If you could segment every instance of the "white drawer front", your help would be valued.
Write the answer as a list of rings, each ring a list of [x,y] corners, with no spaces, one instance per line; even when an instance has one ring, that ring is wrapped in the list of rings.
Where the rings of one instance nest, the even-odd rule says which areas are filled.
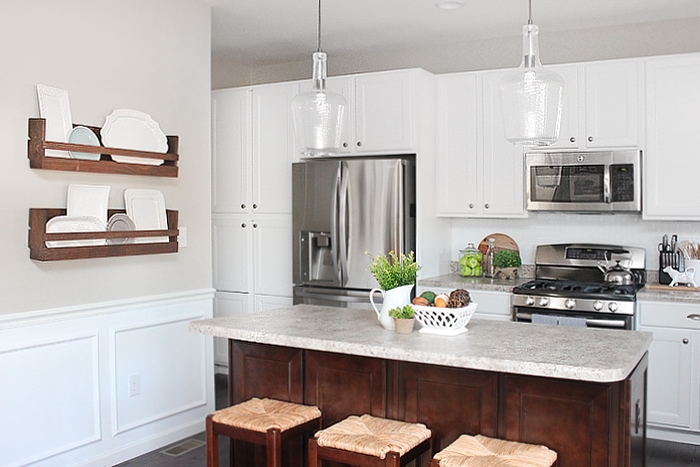
[[[640,325],[645,326],[691,329],[700,330],[700,305],[694,304],[683,303],[639,301]]]

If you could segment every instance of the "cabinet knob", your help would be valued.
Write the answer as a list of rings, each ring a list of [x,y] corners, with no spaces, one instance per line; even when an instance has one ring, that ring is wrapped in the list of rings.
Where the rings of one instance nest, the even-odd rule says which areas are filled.
[[[485,204],[485,209],[489,209],[490,208],[490,204],[486,203],[488,204]]]
[[[362,142],[360,141],[359,141],[355,144],[359,147],[362,146]]]
[[[590,136],[587,138],[588,142],[592,142],[593,141],[593,137],[591,136]]]
[[[348,144],[349,143],[346,142],[342,143],[342,146],[345,148],[349,147],[348,146]]]
[[[576,138],[574,137],[570,137],[569,141],[571,142],[569,143],[574,143],[576,142]]]
[[[246,205],[245,204],[241,204],[241,208],[244,209],[246,208]]]
[[[253,228],[257,228],[258,226],[257,222],[256,224],[255,222],[253,225]]]
[[[696,321],[700,321],[700,314],[691,314],[687,316],[687,320],[688,319]]]
[[[473,209],[474,207],[474,203],[470,203],[469,206],[470,209]]]
[[[687,344],[689,343],[689,339],[687,338],[685,338],[682,340],[683,344]]]
[[[247,227],[246,223],[242,223],[241,226],[242,228],[246,228]]]
[[[253,206],[253,209],[257,209],[257,204],[253,204],[252,208]]]

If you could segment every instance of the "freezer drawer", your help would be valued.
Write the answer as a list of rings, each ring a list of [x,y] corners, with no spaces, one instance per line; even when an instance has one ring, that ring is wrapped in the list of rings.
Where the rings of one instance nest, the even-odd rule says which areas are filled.
[[[372,306],[369,300],[369,290],[355,290],[315,287],[310,287],[298,286],[294,288],[294,305],[302,304],[348,308],[369,310],[373,310]],[[375,303],[381,303],[381,296],[377,293],[374,299]]]

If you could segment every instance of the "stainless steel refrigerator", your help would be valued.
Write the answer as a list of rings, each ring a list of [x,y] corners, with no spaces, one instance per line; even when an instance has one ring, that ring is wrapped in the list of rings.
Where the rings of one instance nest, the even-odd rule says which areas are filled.
[[[416,212],[415,203],[415,156],[400,157],[379,157],[314,159],[293,164],[293,259],[294,303],[370,309],[369,291],[379,285],[367,269],[371,260],[367,254],[387,253],[392,250],[398,253],[415,251]],[[377,295],[374,302],[381,302],[381,296]]]

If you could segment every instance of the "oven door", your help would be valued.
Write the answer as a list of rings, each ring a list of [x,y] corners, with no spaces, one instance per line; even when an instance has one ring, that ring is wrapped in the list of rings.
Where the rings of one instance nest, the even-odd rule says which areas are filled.
[[[608,329],[633,330],[635,326],[634,316],[630,315],[619,315],[603,313],[596,313],[556,310],[514,306],[512,313],[513,313],[512,320],[520,322],[533,322],[533,315],[536,315],[534,320],[543,323],[563,325],[582,325],[585,320],[585,327]],[[578,318],[574,320],[561,320],[558,318]]]

